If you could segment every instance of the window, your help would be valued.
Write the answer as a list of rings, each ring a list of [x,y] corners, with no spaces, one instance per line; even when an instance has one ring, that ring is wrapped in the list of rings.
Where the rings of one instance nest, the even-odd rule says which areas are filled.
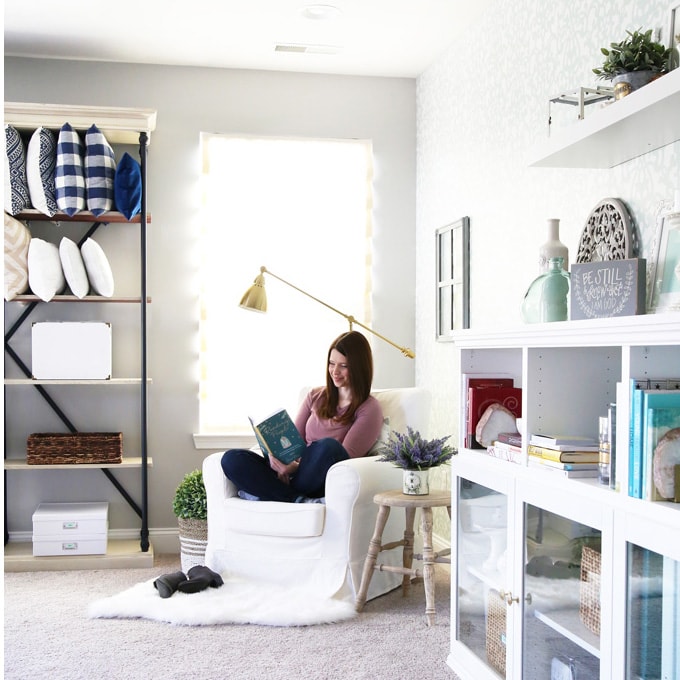
[[[262,315],[239,308],[238,301],[263,267],[358,320],[370,325],[370,251],[372,192],[372,150],[369,142],[353,141],[252,138],[207,134],[202,136],[203,171],[201,227],[200,354],[200,432],[206,434],[247,429],[247,415],[262,416],[282,405],[295,413],[300,388],[324,383],[326,352],[332,339],[349,328],[346,319],[265,274],[269,311]]]

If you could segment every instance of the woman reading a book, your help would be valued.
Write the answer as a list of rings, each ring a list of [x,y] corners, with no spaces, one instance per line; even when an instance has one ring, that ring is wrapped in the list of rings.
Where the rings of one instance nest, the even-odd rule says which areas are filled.
[[[242,449],[235,449],[224,452],[221,463],[225,474],[237,487],[241,498],[290,502],[320,502],[325,495],[325,477],[332,465],[345,459],[365,456],[378,438],[383,424],[382,410],[378,401],[370,395],[373,373],[372,353],[367,339],[360,332],[350,331],[335,338],[328,351],[326,385],[311,390],[307,395],[295,419],[295,425],[306,444],[299,458],[286,465],[274,456],[263,456],[253,451]]]

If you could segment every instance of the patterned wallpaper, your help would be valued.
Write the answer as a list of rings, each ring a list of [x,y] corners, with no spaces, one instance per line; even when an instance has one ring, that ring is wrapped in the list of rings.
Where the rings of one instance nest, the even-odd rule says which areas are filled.
[[[532,148],[547,136],[548,100],[556,94],[599,83],[591,68],[601,65],[600,47],[624,38],[626,29],[661,28],[661,40],[667,42],[669,0],[497,0],[476,28],[456,38],[450,48],[417,79],[417,383],[433,390],[432,436],[457,433],[459,373],[452,344],[434,340],[435,321],[434,270],[435,230],[465,215],[470,217],[471,251],[471,325],[478,328],[520,324],[519,308],[525,291],[537,274],[537,249],[546,238],[546,219],[560,218],[560,238],[569,248],[571,262],[575,256],[579,237],[592,209],[604,198],[615,197],[626,203],[639,230],[643,256],[649,256],[658,209],[672,199],[675,188],[680,188],[680,141],[609,170],[529,168]],[[561,107],[556,125],[577,123],[573,107]],[[435,534],[448,541],[448,520],[441,516],[435,518]],[[447,470],[437,470],[436,486],[448,483]]]

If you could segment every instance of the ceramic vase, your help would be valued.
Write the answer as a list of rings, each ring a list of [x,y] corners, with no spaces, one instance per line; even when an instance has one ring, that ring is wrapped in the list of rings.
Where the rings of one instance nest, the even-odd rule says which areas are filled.
[[[559,234],[559,219],[547,219],[547,240],[539,247],[539,273],[543,274],[547,272],[549,268],[549,260],[555,257],[559,257],[563,258],[563,267],[567,272],[569,267],[568,250],[566,245],[560,241]]]
[[[429,469],[419,470],[411,470],[405,469],[403,472],[403,493],[407,495],[425,495],[429,494]]]

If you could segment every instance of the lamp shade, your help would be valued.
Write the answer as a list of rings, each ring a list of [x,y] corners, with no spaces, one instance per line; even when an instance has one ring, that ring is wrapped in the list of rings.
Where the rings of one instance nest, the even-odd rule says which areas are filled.
[[[254,311],[262,312],[263,313],[267,311],[267,302],[264,278],[262,273],[256,277],[253,284],[246,292],[243,296],[239,304],[240,307]]]

